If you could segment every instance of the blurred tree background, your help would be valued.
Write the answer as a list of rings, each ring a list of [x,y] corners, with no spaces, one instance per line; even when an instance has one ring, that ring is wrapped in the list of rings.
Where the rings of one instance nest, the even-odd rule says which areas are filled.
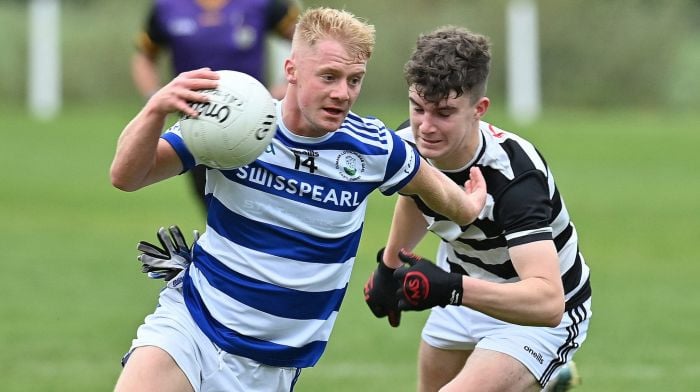
[[[629,106],[668,110],[684,110],[700,105],[700,79],[696,76],[700,68],[700,3],[696,0],[586,0],[538,0],[543,107],[570,106],[610,109]],[[306,7],[322,5],[345,8],[366,19],[377,27],[377,49],[372,60],[361,103],[370,105],[403,101],[406,93],[401,70],[418,34],[445,24],[461,25],[490,36],[493,44],[494,61],[489,94],[497,102],[505,96],[505,0],[354,0],[350,2],[338,0],[303,0]],[[61,41],[63,94],[66,104],[129,102],[140,102],[130,80],[129,64],[135,33],[142,23],[149,2],[144,0],[61,0]],[[0,0],[0,102],[21,105],[26,101],[27,69],[27,0]]]

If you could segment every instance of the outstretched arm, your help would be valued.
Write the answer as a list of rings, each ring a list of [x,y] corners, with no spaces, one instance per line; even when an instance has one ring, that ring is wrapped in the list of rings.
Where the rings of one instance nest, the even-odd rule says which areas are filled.
[[[485,204],[486,196],[486,183],[479,168],[473,166],[470,170],[470,178],[464,185],[464,190],[437,169],[433,167],[421,158],[422,162],[416,175],[400,192],[404,194],[416,194],[434,211],[446,217],[460,225],[466,225],[473,222],[478,216]]]
[[[218,73],[205,68],[181,74],[154,94],[139,113],[129,123],[120,135],[110,172],[112,185],[126,191],[133,191],[178,174],[182,171],[182,163],[170,144],[160,138],[167,115],[178,111],[196,118],[198,113],[190,107],[189,102],[206,102],[206,96],[196,90],[217,88]]]

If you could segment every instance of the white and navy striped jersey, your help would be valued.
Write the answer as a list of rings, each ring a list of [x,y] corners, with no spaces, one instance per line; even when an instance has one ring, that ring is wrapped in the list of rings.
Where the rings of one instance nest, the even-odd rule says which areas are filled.
[[[377,120],[349,114],[339,130],[318,138],[300,137],[289,131],[282,122],[281,104],[277,103],[277,131],[272,143],[262,155],[249,165],[233,170],[207,169],[206,197],[208,204],[207,228],[193,249],[193,262],[185,275],[183,293],[187,307],[199,327],[217,346],[230,353],[249,358],[271,366],[300,368],[314,366],[324,351],[348,284],[362,232],[368,196],[375,188],[388,195],[397,191],[413,178],[419,167],[418,152]],[[177,124],[162,136],[175,148],[188,170],[198,163],[184,145]]]
[[[589,270],[579,249],[577,232],[570,218],[551,171],[543,158],[533,145],[515,134],[501,130],[483,120],[480,124],[481,141],[475,158],[462,169],[443,172],[460,186],[469,178],[469,167],[478,166],[483,173],[487,186],[487,201],[477,220],[469,225],[461,227],[431,210],[418,198],[413,198],[427,221],[429,230],[441,237],[436,263],[445,269],[493,282],[513,282],[519,279],[510,259],[508,248],[514,246],[541,240],[553,240],[558,252],[567,310],[577,307],[591,296]],[[399,135],[410,143],[415,144],[410,127],[396,131]]]

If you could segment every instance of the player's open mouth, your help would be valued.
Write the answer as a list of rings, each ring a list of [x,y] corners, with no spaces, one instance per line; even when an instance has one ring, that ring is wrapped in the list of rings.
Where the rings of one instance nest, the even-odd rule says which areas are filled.
[[[325,111],[331,115],[336,116],[341,115],[345,113],[344,110],[333,108],[324,108]]]

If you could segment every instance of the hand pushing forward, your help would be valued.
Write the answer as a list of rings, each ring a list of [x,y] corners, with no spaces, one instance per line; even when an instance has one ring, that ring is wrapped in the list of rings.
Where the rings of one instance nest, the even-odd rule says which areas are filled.
[[[486,182],[479,168],[474,166],[470,168],[470,178],[464,184],[464,189],[471,203],[470,207],[470,212],[473,217],[472,221],[476,219],[485,206],[487,190]]]

